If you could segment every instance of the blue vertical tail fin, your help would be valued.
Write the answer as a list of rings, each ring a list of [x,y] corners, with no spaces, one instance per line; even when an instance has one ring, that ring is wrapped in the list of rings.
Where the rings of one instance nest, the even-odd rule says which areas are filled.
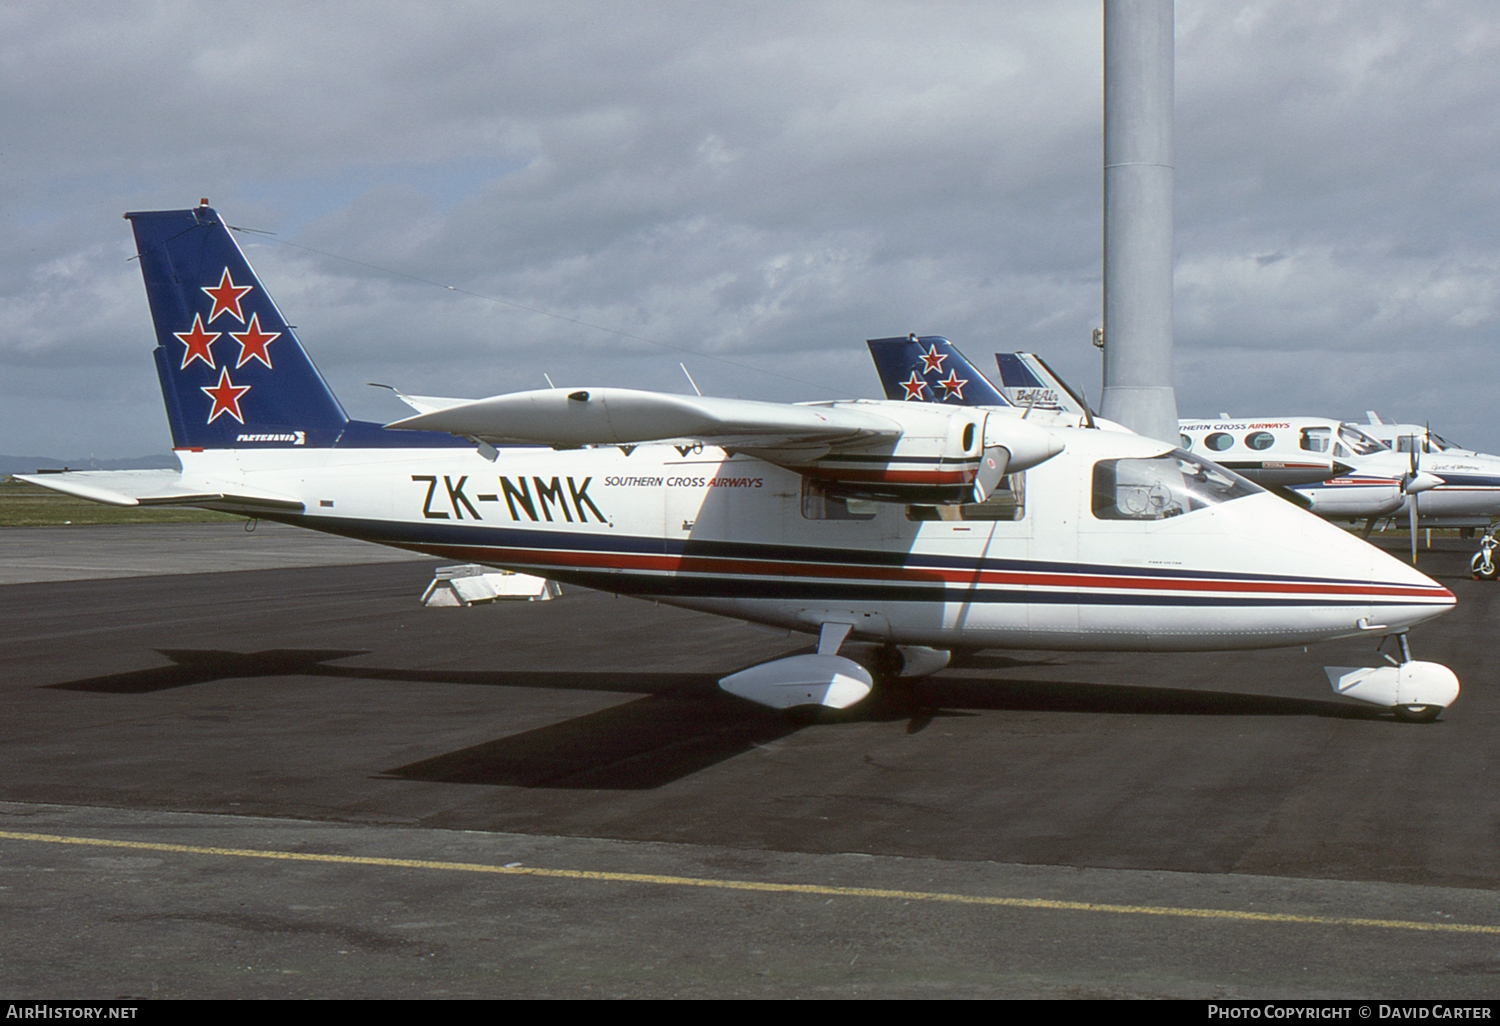
[[[1002,407],[1013,405],[947,339],[936,336],[910,336],[867,340],[868,345],[887,399],[933,402],[953,405]]]
[[[1092,412],[1081,396],[1076,393],[1036,354],[1018,352],[996,354],[1001,380],[1001,389],[1013,405],[1056,411],[1092,418]]]
[[[351,422],[260,282],[225,225],[206,203],[193,209],[129,213],[157,336],[155,357],[175,448],[330,447]]]

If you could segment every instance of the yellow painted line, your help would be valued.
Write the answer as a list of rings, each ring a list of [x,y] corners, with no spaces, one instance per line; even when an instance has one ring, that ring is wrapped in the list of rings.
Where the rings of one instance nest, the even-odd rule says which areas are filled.
[[[0,831],[0,839],[43,843],[116,848],[200,855],[460,872],[746,891],[957,904],[1019,909],[1031,909],[1313,925],[1474,934],[1500,934],[1500,926],[1240,911],[1236,910],[1112,904],[888,889],[737,880],[724,880],[664,875],[542,868],[519,866],[212,847],[5,831]]]

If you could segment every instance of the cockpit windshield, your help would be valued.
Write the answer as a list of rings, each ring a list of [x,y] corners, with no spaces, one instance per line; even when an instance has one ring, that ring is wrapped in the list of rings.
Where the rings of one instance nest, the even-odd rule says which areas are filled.
[[[1388,449],[1388,446],[1366,434],[1353,424],[1345,422],[1339,426],[1339,439],[1357,455],[1368,455]]]
[[[1419,452],[1437,452],[1449,450],[1460,452],[1468,451],[1456,444],[1439,436],[1429,430],[1425,434],[1417,432],[1399,435],[1395,439],[1394,447],[1396,451],[1407,453],[1412,451],[1415,443]]]
[[[1179,516],[1262,491],[1259,486],[1217,465],[1200,460],[1178,448],[1153,458],[1104,460],[1094,466],[1092,509],[1097,518],[1108,520],[1156,520]]]

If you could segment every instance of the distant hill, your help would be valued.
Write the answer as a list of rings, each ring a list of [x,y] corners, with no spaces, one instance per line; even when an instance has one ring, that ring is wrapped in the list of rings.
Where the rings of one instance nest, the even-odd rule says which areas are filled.
[[[64,460],[51,457],[0,455],[0,477],[18,473],[32,473],[42,470],[114,470],[137,469],[178,469],[179,462],[174,455],[163,454],[122,459],[99,459],[84,457]]]

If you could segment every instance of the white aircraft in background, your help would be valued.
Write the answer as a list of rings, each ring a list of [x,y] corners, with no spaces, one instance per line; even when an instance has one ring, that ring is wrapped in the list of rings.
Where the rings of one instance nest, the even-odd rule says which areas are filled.
[[[1457,696],[1458,681],[1447,667],[1409,660],[1404,631],[1453,607],[1453,594],[1410,567],[1201,458],[1136,435],[1040,423],[1023,410],[859,400],[784,405],[579,385],[469,400],[410,397],[417,415],[384,427],[347,417],[207,201],[193,209],[130,214],[157,334],[155,357],[181,471],[51,473],[26,479],[50,488],[118,505],[189,505],[234,512],[809,633],[817,652],[774,660],[722,678],[725,690],[771,707],[849,706],[866,696],[879,676],[930,674],[946,664],[951,650],[1002,647],[1144,651],[1250,649],[1365,635],[1399,638],[1402,663],[1328,670],[1337,692],[1415,720],[1432,720]],[[942,369],[944,354],[934,349],[924,357],[941,390],[958,397],[971,382]],[[866,642],[875,671],[839,651],[847,642]]]
[[[1376,520],[1406,512],[1414,527],[1417,507],[1412,499],[1442,484],[1442,479],[1426,472],[1409,456],[1395,452],[1353,424],[1326,418],[1298,417],[1270,419],[1222,417],[1209,419],[1179,421],[1183,445],[1212,459],[1236,465],[1257,461],[1267,468],[1262,474],[1275,474],[1278,463],[1311,465],[1331,458],[1333,472],[1323,480],[1285,483],[1314,513],[1331,519],[1365,520],[1367,533]],[[1255,479],[1268,483],[1264,475]]]
[[[1436,434],[1424,425],[1385,422],[1373,411],[1367,411],[1368,424],[1360,426],[1366,433],[1402,453],[1417,453],[1423,471],[1440,477],[1443,483],[1420,498],[1420,526],[1459,528],[1465,537],[1471,537],[1475,528],[1485,529],[1480,549],[1471,562],[1471,569],[1475,578],[1489,580],[1500,578],[1500,566],[1492,556],[1496,547],[1495,528],[1500,515],[1500,456],[1468,450]]]
[[[1416,425],[1386,424],[1371,412],[1368,426],[1312,417],[1182,419],[1179,424],[1181,445],[1266,487],[1284,491],[1318,515],[1337,520],[1364,521],[1366,537],[1381,518],[1406,519],[1415,561],[1418,527],[1490,527],[1500,515],[1500,457],[1463,450]],[[1000,392],[1013,403],[1032,403],[1064,414],[1087,415],[1087,405],[1035,354],[1016,353],[996,355],[1001,375]],[[1472,564],[1473,575],[1484,580],[1500,577],[1493,558],[1493,537],[1489,534]]]
[[[1218,460],[1220,451],[1232,459],[1260,445],[1265,455],[1294,458],[1304,452],[1331,453],[1351,468],[1327,481],[1294,486],[1293,490],[1307,499],[1313,512],[1335,519],[1364,520],[1366,535],[1385,516],[1407,520],[1414,559],[1419,527],[1488,528],[1500,515],[1500,458],[1450,447],[1442,448],[1424,429],[1413,425],[1359,425],[1315,418],[1291,418],[1274,422],[1225,419],[1181,423],[1186,446]],[[1473,562],[1475,576],[1493,580],[1497,575],[1484,547]]]

